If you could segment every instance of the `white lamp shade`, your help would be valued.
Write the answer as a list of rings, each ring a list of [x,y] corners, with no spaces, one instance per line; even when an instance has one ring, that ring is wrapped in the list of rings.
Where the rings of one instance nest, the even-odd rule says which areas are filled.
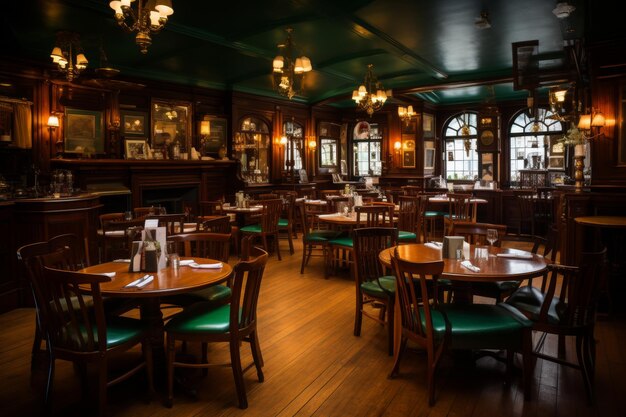
[[[589,114],[584,114],[586,115],[581,115],[578,124],[578,129],[583,130],[590,130],[591,124],[591,115]]]
[[[49,127],[59,127],[59,120],[57,116],[55,115],[50,115],[48,120],[47,125]]]
[[[412,105],[409,105],[408,108],[407,112],[409,116],[413,116],[415,114],[413,109]]]
[[[592,127],[604,127],[606,123],[604,115],[600,112],[594,114],[591,124]]]
[[[52,59],[54,63],[60,62],[58,61],[63,58],[63,54],[61,48],[57,46],[55,46],[52,51],[50,56]]]
[[[359,96],[364,97],[367,93],[366,87],[363,85],[361,85],[358,90],[358,92]]]
[[[312,66],[311,62],[309,58],[305,56],[302,56],[301,58],[304,72],[309,72],[312,70]]]
[[[398,109],[398,114],[400,117],[404,117],[406,113],[406,108],[405,108],[401,106],[399,106]]]
[[[360,96],[358,91],[357,90],[353,90],[352,97],[352,99],[356,102],[360,101],[361,96]]]
[[[131,0],[121,0],[121,6],[126,7],[130,7]]]
[[[157,0],[155,8],[162,16],[166,17],[172,15],[174,12],[172,5],[171,0]]]
[[[296,74],[300,74],[304,72],[304,70],[302,60],[301,58],[296,58],[295,62],[294,71]]]
[[[210,133],[210,121],[206,120],[204,120],[200,122],[200,134],[203,136],[208,136]]]
[[[288,140],[286,136],[282,136],[280,139],[280,144],[284,146],[285,145],[288,143]]]
[[[284,57],[279,55],[275,57],[273,61],[273,68],[276,69],[282,69],[284,66]]]
[[[157,11],[150,11],[150,22],[151,26],[159,26],[160,24],[159,19],[161,18],[161,14]]]
[[[400,141],[396,141],[394,144],[394,149],[399,150],[401,149],[402,145]]]
[[[317,145],[316,140],[310,140],[308,144],[309,148],[312,149],[316,149]]]
[[[61,68],[65,68],[65,67],[68,63],[67,59],[64,56],[57,61],[57,63]]]
[[[122,4],[120,0],[112,0],[114,1],[110,1],[109,6],[114,10],[116,14],[123,14],[121,7],[121,3]]]
[[[559,91],[555,91],[554,94],[556,98],[557,102],[562,103],[565,101],[567,90],[557,90]]]
[[[384,90],[378,90],[376,96],[377,94],[377,99],[382,103],[384,103],[386,100],[387,99],[386,94]]]
[[[86,57],[83,53],[77,54],[76,61],[78,65],[82,65],[86,67],[88,63],[88,61]]]

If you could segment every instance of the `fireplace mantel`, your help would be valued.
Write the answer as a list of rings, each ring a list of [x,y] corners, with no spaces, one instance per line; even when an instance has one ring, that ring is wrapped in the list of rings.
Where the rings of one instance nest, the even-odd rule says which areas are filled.
[[[74,174],[75,186],[85,190],[97,186],[101,189],[104,184],[121,185],[131,190],[132,207],[138,207],[142,205],[142,194],[144,190],[179,187],[197,187],[197,193],[199,201],[216,199],[222,196],[230,196],[244,187],[244,183],[238,179],[237,170],[238,166],[237,161],[229,160],[132,160],[110,159],[57,159],[51,161],[51,169],[70,169]]]

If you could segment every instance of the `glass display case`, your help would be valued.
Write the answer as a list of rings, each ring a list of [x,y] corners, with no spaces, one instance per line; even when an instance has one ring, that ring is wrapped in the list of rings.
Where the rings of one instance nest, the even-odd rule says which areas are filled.
[[[268,123],[259,118],[253,117],[247,117],[242,119],[238,126],[238,130],[235,134],[234,141],[234,151],[235,157],[240,161],[242,175],[244,180],[249,183],[265,183],[269,182],[269,149],[271,145],[271,138]]]

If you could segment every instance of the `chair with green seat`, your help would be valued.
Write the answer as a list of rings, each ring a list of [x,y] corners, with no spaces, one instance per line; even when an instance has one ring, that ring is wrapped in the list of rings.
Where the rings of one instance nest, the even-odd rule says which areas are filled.
[[[61,269],[51,268],[50,265],[63,265],[67,267],[67,247],[55,252],[38,257],[40,266],[35,283],[35,296],[39,316],[47,335],[47,349],[50,357],[45,395],[45,405],[47,410],[51,410],[52,394],[56,359],[63,359],[80,365],[83,388],[87,385],[86,364],[93,363],[97,365],[98,375],[98,412],[103,415],[107,399],[107,387],[127,379],[142,370],[146,369],[150,397],[154,394],[153,379],[152,352],[150,342],[150,330],[143,321],[126,317],[105,317],[103,301],[100,289],[100,284],[112,281],[107,275],[87,274]],[[143,347],[143,359],[119,376],[109,379],[107,374],[113,357],[133,348],[139,344]],[[72,304],[74,308],[63,307]]]
[[[248,249],[250,237],[242,239],[242,253],[250,253],[249,259],[240,261],[234,268],[234,279],[230,304],[216,307],[210,304],[198,303],[176,315],[165,325],[167,353],[168,385],[168,396],[165,404],[171,407],[173,402],[174,367],[199,368],[206,368],[217,365],[207,363],[207,344],[217,342],[229,343],[231,363],[237,394],[239,407],[245,409],[248,405],[240,354],[240,346],[242,342],[249,342],[259,382],[264,382],[264,377],[262,369],[263,361],[257,333],[257,319],[256,310],[260,286],[268,256],[267,252],[257,248]],[[202,346],[202,359],[200,363],[188,363],[175,360],[175,347],[178,340],[185,342],[200,342]]]
[[[368,228],[361,228],[353,230],[354,255],[358,262],[352,262],[352,269],[356,290],[356,305],[354,329],[354,336],[360,336],[361,332],[362,316],[364,315],[382,324],[387,324],[388,329],[388,349],[389,355],[393,355],[394,310],[395,290],[395,277],[391,275],[385,275],[382,265],[379,260],[378,255],[382,250],[396,245],[398,236],[398,229],[390,227],[372,227]],[[368,305],[380,310],[376,313],[364,307]]]
[[[278,225],[283,206],[283,200],[279,198],[277,199],[262,200],[258,202],[263,206],[260,223],[245,226],[240,229],[240,234],[244,237],[249,236],[262,238],[263,248],[267,251],[269,251],[267,238],[269,236],[273,237],[274,245],[278,260],[282,260],[280,252],[278,237],[279,232]]]
[[[399,366],[409,340],[418,344],[426,350],[427,358],[427,387],[430,407],[435,404],[435,376],[442,355],[449,350],[507,349],[507,382],[510,377],[515,352],[521,352],[523,360],[523,390],[526,401],[530,398],[530,384],[532,380],[532,371],[531,354],[532,346],[531,327],[532,323],[517,310],[505,304],[492,305],[478,304],[465,305],[440,303],[438,295],[438,280],[442,274],[444,265],[443,261],[416,263],[398,258],[396,251],[391,258],[396,278],[396,298],[399,305],[401,324],[401,334],[397,336],[396,341],[399,345],[394,347],[394,363],[389,377],[395,377],[399,372]],[[430,302],[423,300],[419,294],[427,294],[431,280],[435,290],[434,296]]]
[[[532,330],[542,333],[533,349],[533,356],[577,369],[581,372],[589,403],[594,402],[594,378],[596,354],[594,333],[597,309],[602,283],[606,276],[606,248],[597,252],[581,252],[579,267],[550,264],[543,280],[540,303],[528,302],[528,298],[512,296],[505,302],[520,311],[532,321]],[[565,344],[560,341],[566,337],[575,338],[576,354],[576,361],[568,360],[565,349]],[[556,356],[551,355],[549,350],[543,348],[547,335],[557,335],[559,342]]]
[[[445,234],[445,230],[443,223],[443,218],[449,213],[444,210],[433,210],[427,201],[426,207],[423,218],[423,224],[425,237],[425,241],[427,241],[434,237],[437,228],[436,224],[439,219],[442,224],[442,230],[444,230],[441,234]],[[429,199],[442,193],[438,192],[422,192],[418,195],[425,197]]]
[[[416,195],[408,195],[404,196],[398,196],[398,204],[399,208],[398,215],[398,228],[399,232],[398,243],[419,243],[423,238],[425,242],[427,237],[425,232],[424,215],[428,199],[427,197]]]
[[[301,202],[296,205],[296,211],[298,212],[302,226],[302,242],[303,250],[300,274],[304,274],[304,269],[313,254],[313,250],[320,249],[324,264],[324,277],[328,279],[328,266],[327,262],[328,258],[327,251],[329,247],[329,239],[337,237],[339,232],[327,228],[323,229],[313,226],[321,224],[317,221],[317,215],[321,213],[319,210],[320,205],[308,205],[304,202]]]
[[[195,233],[179,234],[168,237],[168,241],[174,242],[176,253],[186,257],[198,257],[221,261],[227,263],[229,259],[230,249],[231,233],[196,232]],[[161,302],[164,304],[172,304],[177,306],[186,307],[198,302],[210,302],[216,304],[222,304],[227,303],[231,296],[232,292],[230,286],[230,278],[226,284],[216,284],[203,289],[191,292],[162,297]]]
[[[448,206],[448,213],[443,216],[444,220],[444,231],[450,235],[453,226],[455,222],[467,222],[472,221],[471,204],[470,202],[471,194],[448,193],[447,197],[449,201]]]
[[[356,224],[353,229],[364,227],[389,227],[393,226],[393,206],[375,204],[370,205],[354,207],[356,218]],[[333,262],[351,262],[353,258],[352,254],[353,248],[353,239],[351,233],[341,233],[343,234],[329,240]],[[338,252],[342,252],[345,256],[340,256]]]
[[[284,232],[288,240],[291,255],[294,253],[294,249],[292,237],[298,238],[295,227],[295,215],[294,215],[297,192],[289,190],[275,190],[274,193],[283,200],[283,209],[278,224],[279,232]]]

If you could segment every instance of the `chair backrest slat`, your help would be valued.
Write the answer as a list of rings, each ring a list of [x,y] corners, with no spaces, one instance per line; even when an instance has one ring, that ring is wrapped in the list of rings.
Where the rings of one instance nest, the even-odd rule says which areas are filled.
[[[229,253],[231,234],[227,233],[195,232],[193,233],[179,234],[168,237],[168,240],[176,243],[176,249],[178,253],[186,257],[200,257],[218,260],[224,262],[228,262],[230,253]]]
[[[242,241],[243,251],[246,256],[246,260],[242,260],[236,264],[233,270],[233,281],[230,312],[230,331],[234,333],[256,324],[256,313],[261,283],[268,256],[267,252],[257,247],[250,248],[250,238],[247,238]]]
[[[377,281],[379,277],[385,274],[383,268],[378,256],[381,251],[397,244],[398,232],[398,228],[386,227],[370,227],[354,229],[352,233],[353,238],[354,258],[358,261],[351,264],[354,269],[354,276],[358,287],[364,282],[370,282]]]

